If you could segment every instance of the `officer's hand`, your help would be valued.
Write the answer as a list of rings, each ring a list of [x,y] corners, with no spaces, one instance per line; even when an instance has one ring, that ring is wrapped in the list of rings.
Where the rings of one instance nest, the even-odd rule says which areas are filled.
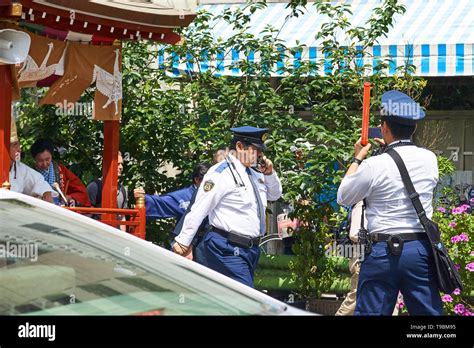
[[[365,159],[372,145],[369,143],[365,146],[364,147],[361,143],[361,138],[359,138],[359,139],[355,144],[354,146],[355,154],[354,156],[358,159],[361,160]]]
[[[384,147],[386,144],[384,140],[380,138],[374,138],[374,140],[380,147]],[[382,125],[380,124],[376,127],[381,128]]]
[[[191,253],[192,253],[192,247],[190,246],[186,246],[177,242],[176,241],[173,245],[172,250],[176,253],[182,256],[186,257]],[[192,259],[192,254],[191,256]]]
[[[134,195],[135,199],[142,198],[146,197],[145,196],[145,192],[143,188],[141,187],[137,187],[139,188],[134,189]]]
[[[54,201],[52,196],[52,192],[48,191],[46,192],[45,192],[41,198],[45,201],[46,201],[50,203],[54,203]]]
[[[185,257],[185,258],[191,260],[191,261],[193,260],[193,256],[192,247],[190,251]]]
[[[384,140],[379,138],[374,138],[374,142],[375,140],[378,144],[378,145],[382,147],[386,145],[386,144]]]
[[[77,205],[75,200],[69,195],[66,195],[66,198],[68,206],[73,207],[75,207]]]
[[[272,174],[273,170],[273,165],[272,161],[264,156],[262,158],[265,162],[265,166],[261,166],[262,172],[264,175],[268,175]]]

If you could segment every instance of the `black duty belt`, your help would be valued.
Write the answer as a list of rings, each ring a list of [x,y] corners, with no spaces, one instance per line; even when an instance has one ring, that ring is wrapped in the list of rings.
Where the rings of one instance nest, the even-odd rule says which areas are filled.
[[[384,242],[392,240],[412,241],[415,240],[428,240],[428,236],[423,232],[419,233],[403,233],[395,234],[397,233],[392,234],[384,233],[370,233],[369,236],[371,242],[375,243],[380,242]]]
[[[234,233],[225,231],[212,226],[211,231],[216,233],[222,236],[227,239],[230,243],[234,244],[240,247],[248,248],[252,248],[254,246],[259,246],[261,239],[261,237],[255,237],[253,238],[244,236]]]

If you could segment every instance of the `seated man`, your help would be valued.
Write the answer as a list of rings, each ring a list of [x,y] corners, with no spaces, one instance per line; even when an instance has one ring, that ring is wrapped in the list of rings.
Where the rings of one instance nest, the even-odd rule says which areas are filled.
[[[11,185],[11,191],[17,192],[36,197],[44,200],[53,203],[53,190],[39,173],[21,162],[21,147],[18,139],[16,126],[12,118],[11,128],[10,145],[10,158],[12,162],[10,168],[9,177],[9,181]]]
[[[62,164],[56,161],[53,161],[54,148],[52,142],[46,139],[39,139],[31,146],[31,154],[35,162],[35,168],[53,188],[55,183],[59,184],[60,189],[67,199],[67,205],[91,207],[86,188],[80,179],[69,170]],[[60,200],[55,198],[55,204],[60,205]]]

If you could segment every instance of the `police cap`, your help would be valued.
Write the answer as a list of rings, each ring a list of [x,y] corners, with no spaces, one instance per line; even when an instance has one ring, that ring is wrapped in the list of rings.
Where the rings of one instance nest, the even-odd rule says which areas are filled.
[[[243,126],[241,127],[231,128],[230,131],[233,132],[234,138],[236,140],[243,141],[251,144],[263,151],[267,150],[264,143],[268,136],[269,128],[260,128],[249,126]]]
[[[405,125],[414,125],[418,121],[425,117],[425,113],[419,103],[415,102],[411,97],[399,91],[391,90],[384,93],[381,98],[381,116],[389,117],[394,122]]]

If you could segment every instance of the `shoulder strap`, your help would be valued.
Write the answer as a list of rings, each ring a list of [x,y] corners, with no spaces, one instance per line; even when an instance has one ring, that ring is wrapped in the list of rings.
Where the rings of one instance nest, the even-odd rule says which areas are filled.
[[[413,205],[422,224],[424,227],[428,223],[428,219],[425,211],[420,201],[419,196],[415,189],[406,167],[402,159],[396,150],[390,148],[386,153],[392,157],[396,164],[398,168],[401,175],[402,180],[408,193]]]

